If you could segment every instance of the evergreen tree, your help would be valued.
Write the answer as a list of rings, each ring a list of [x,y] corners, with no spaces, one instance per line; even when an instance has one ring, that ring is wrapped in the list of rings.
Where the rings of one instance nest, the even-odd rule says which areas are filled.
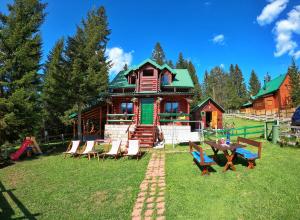
[[[171,67],[172,68],[174,68],[174,64],[173,64],[172,60],[168,60],[170,61],[167,61],[167,65]]]
[[[298,107],[296,106],[300,105],[300,73],[297,66],[296,65],[294,58],[293,57],[292,62],[288,69],[288,74],[290,77],[290,86],[291,90],[290,93],[291,95],[291,99],[293,107]]]
[[[158,41],[155,45],[154,50],[153,50],[151,59],[155,61],[157,64],[162,65],[166,63],[166,57],[162,47],[161,46],[159,42]]]
[[[207,70],[206,70],[204,74],[204,78],[202,86],[203,96],[203,98],[207,98],[210,97],[211,92],[208,90],[210,89],[209,84],[209,74]]]
[[[176,68],[179,69],[187,69],[188,65],[188,63],[183,57],[182,51],[181,53],[180,51],[178,58],[178,60],[176,64]]]
[[[123,68],[123,71],[127,71],[128,70],[128,66],[126,62]]]
[[[261,87],[261,84],[257,76],[257,75],[254,70],[252,70],[249,83],[249,89],[250,95],[254,96],[255,95],[257,94]]]
[[[230,71],[228,77],[228,84],[227,86],[229,90],[227,95],[228,97],[228,108],[233,109],[239,109],[244,102],[247,101],[247,91],[242,72],[237,64],[236,64],[234,68],[233,65],[230,65]]]
[[[41,40],[40,27],[44,20],[45,15],[44,12],[46,5],[37,0],[14,0],[13,3],[8,5],[8,15],[0,14],[0,81],[0,140],[0,144],[6,141],[13,141],[19,138],[24,138],[24,135],[32,135],[37,129],[39,125],[40,112],[40,108],[38,100],[38,90],[40,82],[40,77],[38,73],[40,69],[41,49]]]
[[[51,129],[53,133],[60,133],[64,132],[64,128],[63,124],[60,119],[64,116],[64,112],[73,106],[70,98],[71,96],[70,92],[72,85],[70,85],[70,75],[66,68],[66,61],[64,55],[64,40],[60,39],[55,45],[49,55],[45,65],[44,74],[45,78],[42,96],[44,107],[44,112],[46,129],[49,130]]]
[[[193,91],[194,95],[193,97],[193,101],[191,105],[193,107],[198,104],[199,101],[201,100],[202,96],[201,86],[200,86],[198,78],[195,67],[191,61],[189,61],[188,64],[188,68],[187,68],[189,72],[191,77],[194,84],[194,88]]]
[[[271,77],[267,71],[265,78],[265,82],[270,82],[271,81]]]
[[[72,91],[75,107],[77,109],[78,121],[78,137],[82,138],[81,121],[81,114],[85,105],[98,98],[99,98],[100,94],[108,91],[108,72],[110,64],[106,59],[105,55],[106,46],[108,41],[108,37],[111,31],[109,30],[108,25],[107,18],[104,7],[100,7],[99,9],[90,11],[85,20],[83,20],[81,25],[77,27],[77,31],[74,37],[69,37],[67,43],[66,55],[67,55],[68,70],[71,73]]]

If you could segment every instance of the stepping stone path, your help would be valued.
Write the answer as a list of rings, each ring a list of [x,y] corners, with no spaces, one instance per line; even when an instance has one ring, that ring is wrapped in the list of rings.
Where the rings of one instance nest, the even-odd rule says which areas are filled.
[[[165,219],[165,185],[166,187],[165,178],[165,154],[161,152],[154,152],[149,162],[147,169],[146,175],[143,181],[140,185],[140,191],[132,212],[132,220],[142,220],[142,219],[146,220],[150,219],[163,220]]]

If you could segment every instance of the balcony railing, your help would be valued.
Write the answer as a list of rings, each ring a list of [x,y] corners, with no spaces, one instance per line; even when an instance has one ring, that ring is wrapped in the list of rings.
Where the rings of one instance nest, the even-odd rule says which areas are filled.
[[[107,123],[112,123],[123,124],[127,124],[133,121],[133,118],[135,114],[107,114],[108,120],[107,118]]]
[[[176,122],[180,123],[181,121],[183,122],[187,122],[189,120],[190,114],[186,113],[162,113],[158,114],[159,116],[159,122],[162,123],[171,123]],[[181,118],[182,116],[182,120]]]

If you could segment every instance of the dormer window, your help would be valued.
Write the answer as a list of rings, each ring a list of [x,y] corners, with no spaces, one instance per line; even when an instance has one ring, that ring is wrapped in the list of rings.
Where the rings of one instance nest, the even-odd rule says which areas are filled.
[[[154,72],[153,69],[145,69],[147,70],[143,70],[143,76],[146,77],[153,77],[154,76]]]
[[[169,85],[170,83],[169,75],[168,74],[164,74],[162,77],[162,85]]]
[[[130,84],[134,84],[132,85],[136,84],[136,74],[133,73],[133,74],[128,77],[128,83]]]

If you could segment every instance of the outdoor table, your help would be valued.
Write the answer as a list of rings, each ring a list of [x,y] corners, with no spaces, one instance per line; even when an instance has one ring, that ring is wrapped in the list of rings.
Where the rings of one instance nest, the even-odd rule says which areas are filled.
[[[223,145],[220,143],[219,142],[217,143],[214,141],[206,141],[203,143],[205,143],[211,147],[214,153],[214,159],[216,159],[218,151],[223,151],[224,154],[227,160],[227,162],[223,170],[223,172],[227,171],[230,167],[234,172],[236,170],[235,165],[234,167],[233,161],[235,154],[235,152],[236,148],[245,147],[244,145],[239,144],[235,143],[231,143],[231,144],[227,146]]]

